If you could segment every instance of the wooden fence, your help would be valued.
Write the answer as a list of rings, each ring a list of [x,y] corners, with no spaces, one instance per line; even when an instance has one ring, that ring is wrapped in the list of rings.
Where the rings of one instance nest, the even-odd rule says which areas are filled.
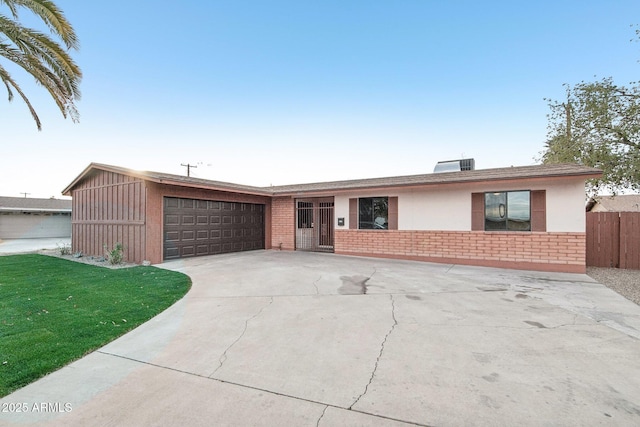
[[[587,266],[602,267],[610,267],[626,269],[640,269],[640,212],[587,212],[586,217],[586,260]]]

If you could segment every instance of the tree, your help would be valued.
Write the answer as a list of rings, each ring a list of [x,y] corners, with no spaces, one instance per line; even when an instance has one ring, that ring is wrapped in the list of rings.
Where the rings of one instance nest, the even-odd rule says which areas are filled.
[[[603,172],[603,177],[588,184],[592,193],[602,189],[607,189],[614,192],[624,189],[640,190],[640,86],[636,83],[628,87],[616,85],[610,77],[600,81],[588,83],[583,82],[572,87],[567,85],[567,98],[565,102],[549,101],[549,131],[545,151],[542,157],[543,163],[554,163],[571,162],[601,168]]]
[[[612,78],[605,78],[595,82],[582,82],[573,86],[566,85],[566,100],[562,102],[547,99],[551,111],[548,115],[549,120],[546,147],[541,159],[543,163],[562,163],[567,162],[602,168],[604,177],[587,183],[591,194],[605,189],[615,193],[623,189],[640,190],[640,84],[634,81],[627,86],[621,86],[614,83]],[[640,30],[636,29],[636,37],[640,40]]]
[[[0,6],[5,5],[9,12],[9,16],[0,13],[0,59],[5,59],[15,64],[33,76],[38,84],[42,85],[49,93],[65,118],[69,117],[76,123],[79,117],[75,102],[80,99],[79,85],[82,75],[80,68],[69,55],[68,50],[79,48],[79,42],[74,30],[60,9],[50,0],[0,0]],[[13,99],[13,91],[17,92],[26,104],[39,130],[41,130],[41,122],[31,103],[18,84],[0,61],[0,79],[6,86],[9,102]],[[18,22],[20,8],[30,11],[46,25],[53,36],[64,44],[64,48],[52,37],[37,30],[25,27]]]

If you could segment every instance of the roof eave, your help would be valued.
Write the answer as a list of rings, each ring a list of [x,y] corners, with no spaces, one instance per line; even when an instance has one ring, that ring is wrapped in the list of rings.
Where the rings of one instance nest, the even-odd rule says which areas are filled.
[[[214,190],[228,192],[268,197],[272,195],[271,191],[257,187],[237,187],[221,185],[216,185],[194,182],[188,182],[163,178],[154,176],[146,172],[123,168],[115,167],[108,165],[96,163],[91,163],[63,190],[62,195],[71,196],[71,190],[93,170],[99,170],[116,173],[124,173],[129,176],[143,180],[160,184],[200,189]]]
[[[71,196],[71,190],[94,169],[102,170],[109,172],[122,173],[124,168],[115,168],[108,165],[97,163],[91,162],[61,193],[66,196]],[[139,177],[135,170],[128,170],[132,176]]]
[[[304,189],[283,191],[273,191],[273,195],[277,197],[298,196],[326,196],[332,194],[366,190],[367,191],[372,191],[391,188],[398,189],[404,188],[409,189],[448,185],[479,183],[502,181],[501,182],[546,179],[569,178],[574,177],[584,179],[590,179],[602,177],[602,172],[583,171],[583,172],[548,174],[540,174],[525,176],[499,177],[492,177],[479,179],[474,177],[452,180],[429,181],[413,183],[387,184],[374,184],[370,185],[364,184],[351,187],[333,188],[324,188],[305,190]]]
[[[176,186],[192,188],[218,191],[259,196],[268,197],[272,196],[273,193],[268,191],[262,191],[259,189],[226,187],[222,185],[209,185],[197,183],[191,183],[180,181],[155,178],[146,176],[142,179],[159,184]]]

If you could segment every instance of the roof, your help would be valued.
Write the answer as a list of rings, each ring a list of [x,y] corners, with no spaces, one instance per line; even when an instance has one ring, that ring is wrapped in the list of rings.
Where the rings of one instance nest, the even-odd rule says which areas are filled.
[[[594,212],[619,212],[640,211],[640,194],[634,194],[632,195],[599,196],[589,202],[587,210]]]
[[[538,165],[477,170],[377,178],[323,182],[316,183],[262,187],[249,186],[149,171],[137,171],[115,166],[92,163],[68,186],[63,190],[63,194],[69,195],[73,187],[94,170],[105,170],[164,184],[266,196],[281,196],[325,192],[333,192],[349,190],[397,187],[411,187],[448,184],[545,178],[578,177],[585,179],[596,178],[602,175],[602,171],[595,168],[571,164]]]
[[[0,197],[0,212],[4,211],[7,212],[71,212],[72,208],[72,201],[69,199],[47,199],[35,198],[13,197]]]
[[[332,190],[372,189],[386,187],[409,187],[463,183],[515,180],[541,178],[564,177],[581,177],[585,179],[598,177],[603,174],[599,169],[572,164],[556,164],[552,165],[541,165],[462,171],[391,177],[305,184],[272,187],[273,195],[284,195],[305,192],[314,192]]]
[[[126,168],[98,163],[91,163],[72,183],[63,190],[62,194],[69,195],[72,188],[94,170],[102,170],[139,178],[153,182],[164,184],[181,186],[225,191],[238,193],[270,196],[271,192],[264,188],[237,184],[219,181],[208,180],[204,179],[151,171],[138,171]]]

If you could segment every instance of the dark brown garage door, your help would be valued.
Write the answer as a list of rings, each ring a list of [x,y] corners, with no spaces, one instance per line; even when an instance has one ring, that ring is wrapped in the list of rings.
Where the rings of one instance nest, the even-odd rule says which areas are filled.
[[[186,257],[217,254],[260,249],[264,249],[264,205],[247,203],[212,201],[180,198],[164,197],[164,260]]]

